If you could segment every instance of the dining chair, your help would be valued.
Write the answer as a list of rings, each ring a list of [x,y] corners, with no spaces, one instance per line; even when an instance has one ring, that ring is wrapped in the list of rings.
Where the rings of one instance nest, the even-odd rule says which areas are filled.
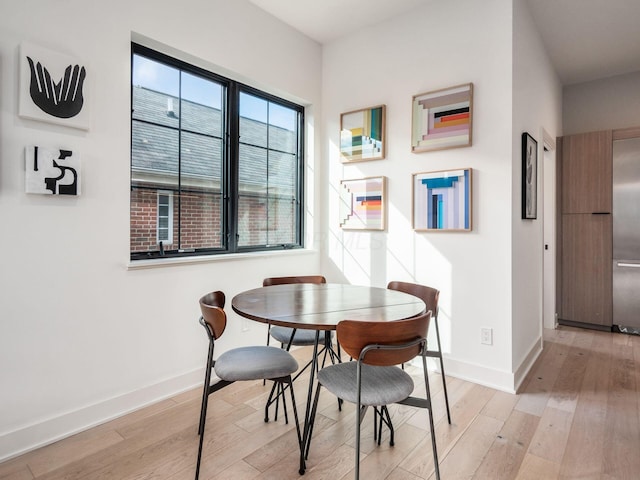
[[[289,350],[291,346],[310,346],[315,345],[316,339],[316,330],[306,329],[296,329],[288,327],[269,325],[267,337],[267,346],[271,337],[280,342],[282,348]],[[308,275],[304,276],[269,277],[263,280],[263,287],[288,284],[326,284],[326,277],[319,275]],[[330,345],[332,332],[324,330],[319,332],[318,344],[326,346]],[[331,355],[332,361],[335,360],[335,356],[340,357],[339,344],[336,355],[332,349],[323,348],[319,351],[318,356],[325,352],[325,359],[327,354]],[[300,371],[296,376],[297,377],[310,366],[312,362],[308,362]],[[329,338],[325,338],[328,334]]]
[[[399,291],[413,295],[423,300],[426,305],[426,309],[431,311],[435,326],[437,349],[428,349],[425,356],[439,359],[441,376],[442,376],[443,391],[445,400],[448,423],[451,424],[451,419],[443,359],[439,330],[438,317],[439,309],[438,305],[439,297],[439,290],[428,286],[408,282],[394,281],[390,281],[387,287],[389,289]]]
[[[302,449],[302,440],[292,382],[292,375],[298,368],[298,363],[288,351],[280,348],[268,346],[249,346],[236,348],[226,351],[214,361],[214,350],[215,342],[223,333],[227,324],[227,317],[224,309],[226,296],[220,290],[202,296],[199,301],[201,312],[199,322],[205,329],[209,340],[209,344],[199,425],[199,443],[195,479],[198,480],[201,462],[208,401],[209,395],[237,381],[269,380],[274,382],[265,409],[264,421],[269,422],[269,406],[282,396],[286,423],[288,423],[287,409],[284,391],[286,386],[290,392],[299,444]],[[211,384],[212,371],[220,379],[217,383]]]
[[[280,342],[285,349],[290,345],[295,346],[307,346],[315,344],[316,334],[316,330],[305,330],[301,329],[297,330],[289,327],[275,326],[269,325],[267,340],[267,346],[271,337]],[[309,275],[305,276],[270,277],[263,280],[263,287],[287,284],[326,284],[326,277],[319,275]],[[324,336],[327,332],[321,330],[319,342],[324,342]]]
[[[358,361],[334,364],[321,369],[318,374],[318,384],[312,409],[311,418],[315,418],[321,387],[325,388],[333,394],[346,401],[356,404],[356,432],[355,479],[359,480],[360,434],[361,423],[369,406],[379,407],[396,403],[428,409],[429,426],[432,443],[435,477],[439,480],[440,476],[426,360],[427,356],[426,339],[432,312],[428,311],[422,315],[408,319],[389,322],[380,322],[360,320],[344,320],[337,324],[337,338],[345,352]],[[422,358],[425,397],[412,396],[415,385],[412,377],[404,370],[397,366],[418,356]],[[307,455],[311,443],[310,439],[307,448]]]

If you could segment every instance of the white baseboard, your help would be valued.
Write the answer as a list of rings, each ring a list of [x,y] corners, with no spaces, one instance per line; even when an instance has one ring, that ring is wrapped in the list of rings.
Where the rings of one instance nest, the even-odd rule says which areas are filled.
[[[49,444],[149,405],[202,385],[203,369],[198,369],[173,378],[91,405],[42,421],[28,425],[10,432],[0,433],[0,462],[4,461],[35,449]]]
[[[513,373],[506,371],[491,368],[477,364],[445,357],[444,359],[445,371],[446,376],[450,376],[505,392],[510,393],[515,393],[513,381],[514,379]]]
[[[540,337],[534,341],[529,351],[520,364],[515,373],[514,380],[514,387],[516,392],[518,391],[523,381],[535,362],[538,358],[542,352],[542,338]]]
[[[520,364],[515,373],[502,370],[494,369],[473,363],[466,362],[445,357],[445,371],[446,375],[458,378],[509,393],[515,394],[529,371],[542,351],[542,346],[541,337],[535,340],[527,354]]]

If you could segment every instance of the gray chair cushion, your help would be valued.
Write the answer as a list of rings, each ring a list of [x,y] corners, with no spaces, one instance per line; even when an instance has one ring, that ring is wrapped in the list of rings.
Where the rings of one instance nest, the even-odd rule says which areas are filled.
[[[371,366],[362,364],[361,404],[368,406],[379,406],[391,404],[405,399],[412,394],[414,386],[412,378],[400,368],[394,366],[386,367]],[[357,393],[356,374],[357,362],[353,361],[333,365],[323,368],[318,374],[318,382],[339,398],[353,403],[357,403]]]
[[[214,368],[215,373],[221,380],[234,381],[270,379],[290,375],[298,369],[298,363],[290,353],[280,348],[267,346],[250,346],[232,349],[224,353],[216,360]]]
[[[307,329],[297,329],[293,340],[292,345],[301,346],[314,345],[315,341],[316,331]],[[293,328],[278,326],[272,326],[270,330],[270,335],[275,339],[285,345],[289,343],[293,329]],[[321,346],[324,341],[326,333],[330,333],[332,332],[321,331],[319,337],[319,342]]]

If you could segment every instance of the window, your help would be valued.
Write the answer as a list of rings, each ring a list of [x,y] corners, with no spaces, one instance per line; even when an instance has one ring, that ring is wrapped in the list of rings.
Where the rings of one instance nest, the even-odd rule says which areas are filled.
[[[296,248],[303,246],[303,107],[167,56],[136,44],[132,44],[131,189],[130,216],[130,247],[132,260],[159,257],[216,254]]]
[[[172,193],[168,191],[158,191],[157,214],[157,241],[159,245],[162,241],[162,246],[161,250],[168,245],[173,244],[173,200]]]

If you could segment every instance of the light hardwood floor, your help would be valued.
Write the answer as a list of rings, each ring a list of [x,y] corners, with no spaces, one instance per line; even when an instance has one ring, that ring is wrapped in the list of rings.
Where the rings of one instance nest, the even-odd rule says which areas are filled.
[[[440,376],[430,374],[442,479],[536,479],[640,479],[640,337],[562,327],[545,333],[545,348],[516,396],[457,379],[447,377],[453,425],[447,424]],[[355,410],[351,404],[338,411],[336,400],[324,391],[322,395],[306,475],[299,477],[297,447],[293,425],[285,425],[282,417],[267,424],[263,422],[263,407],[268,388],[260,382],[239,382],[216,393],[210,399],[201,479],[270,479],[345,480],[353,477]],[[119,480],[165,479],[174,480],[192,479],[195,467],[200,390],[196,389],[0,464],[0,480],[108,479]],[[361,479],[413,480],[434,478],[426,412],[402,406],[392,406],[391,411],[396,429],[396,445],[391,448],[386,440],[380,447],[374,444],[371,418],[363,423]],[[297,402],[302,409],[307,397],[305,380],[296,382]],[[309,352],[303,349],[295,351],[302,364]]]

